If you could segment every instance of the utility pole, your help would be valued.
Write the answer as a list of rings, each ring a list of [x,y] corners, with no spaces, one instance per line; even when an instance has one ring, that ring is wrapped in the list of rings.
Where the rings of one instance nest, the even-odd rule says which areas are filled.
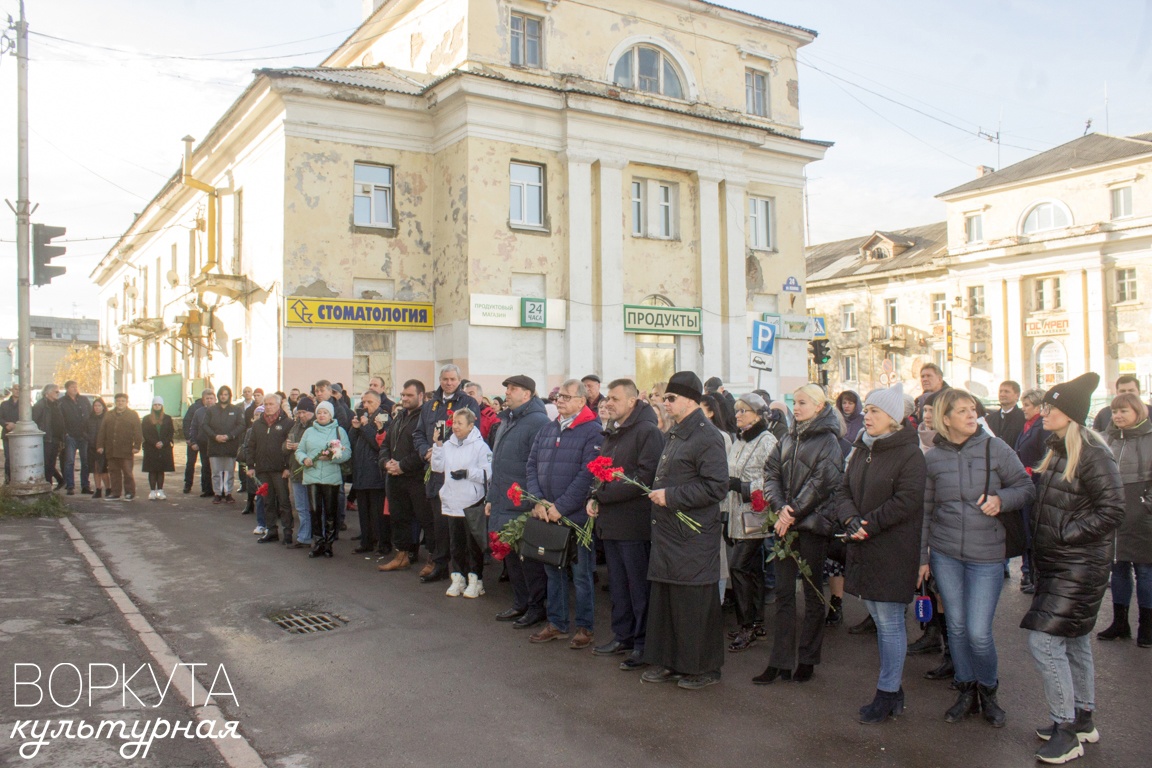
[[[32,497],[47,493],[52,489],[44,477],[43,434],[32,420],[31,409],[30,314],[30,218],[32,211],[29,198],[28,139],[28,29],[24,11],[24,1],[20,0],[20,19],[15,23],[17,58],[18,98],[17,107],[18,135],[18,189],[15,210],[17,220],[18,322],[19,327],[18,338],[19,420],[7,439],[11,471],[10,492],[19,497]]]

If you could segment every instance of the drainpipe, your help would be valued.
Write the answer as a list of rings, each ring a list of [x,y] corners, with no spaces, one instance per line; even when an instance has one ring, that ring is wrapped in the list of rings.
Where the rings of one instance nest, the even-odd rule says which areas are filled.
[[[192,145],[195,139],[189,135],[182,139],[185,145],[184,156],[182,166],[181,181],[183,185],[206,193],[208,197],[207,218],[208,259],[201,272],[206,275],[214,268],[218,266],[217,253],[217,212],[219,201],[219,193],[216,188],[192,177],[191,170]]]

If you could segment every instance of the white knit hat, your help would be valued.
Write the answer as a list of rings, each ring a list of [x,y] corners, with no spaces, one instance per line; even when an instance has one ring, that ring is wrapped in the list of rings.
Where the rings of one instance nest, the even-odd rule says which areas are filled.
[[[328,401],[320,401],[316,406],[316,411],[318,412],[321,410],[327,410],[330,416],[335,416],[334,406]]]
[[[904,396],[902,383],[898,383],[892,387],[884,389],[876,389],[869,393],[865,401],[865,407],[871,405],[883,411],[891,417],[893,421],[899,424],[904,420]]]
[[[160,396],[155,396],[152,401],[152,406],[159,405],[164,406],[164,399]]]

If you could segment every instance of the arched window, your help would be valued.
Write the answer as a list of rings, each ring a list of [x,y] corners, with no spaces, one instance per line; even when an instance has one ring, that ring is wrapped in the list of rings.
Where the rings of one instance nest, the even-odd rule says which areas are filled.
[[[1042,202],[1032,207],[1025,216],[1023,224],[1021,228],[1022,234],[1027,235],[1066,227],[1071,224],[1069,213],[1064,206],[1053,202]]]
[[[617,61],[614,71],[613,82],[622,87],[679,99],[683,99],[685,91],[680,73],[673,59],[663,51],[656,47],[645,45],[637,45],[624,52]]]

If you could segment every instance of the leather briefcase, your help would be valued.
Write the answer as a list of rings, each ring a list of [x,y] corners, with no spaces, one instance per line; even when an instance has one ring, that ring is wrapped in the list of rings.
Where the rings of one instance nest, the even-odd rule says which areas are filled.
[[[533,560],[562,569],[577,560],[577,543],[575,531],[570,527],[561,523],[549,523],[530,516],[525,524],[523,535],[519,542],[519,553],[522,558]]]

